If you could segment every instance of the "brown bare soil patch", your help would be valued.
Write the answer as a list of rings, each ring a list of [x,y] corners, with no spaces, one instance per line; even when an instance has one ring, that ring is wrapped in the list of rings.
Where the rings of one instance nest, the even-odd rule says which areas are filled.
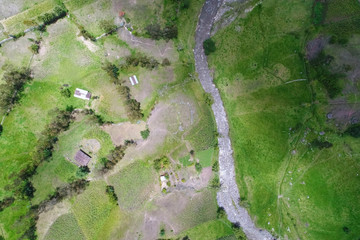
[[[138,140],[142,139],[140,132],[146,129],[146,123],[142,121],[140,122],[135,124],[128,122],[116,124],[106,125],[102,127],[101,128],[110,135],[112,140],[115,145],[123,145],[125,140]]]

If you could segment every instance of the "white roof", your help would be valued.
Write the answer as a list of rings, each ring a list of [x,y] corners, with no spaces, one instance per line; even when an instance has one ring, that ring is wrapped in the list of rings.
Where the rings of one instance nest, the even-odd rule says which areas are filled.
[[[166,177],[165,176],[161,176],[160,179],[162,182],[166,181]]]
[[[137,77],[134,75],[130,77],[129,78],[131,85],[135,85],[139,83]]]
[[[76,88],[74,95],[74,97],[75,97],[85,100],[90,100],[91,96],[91,93],[87,91],[82,89]]]

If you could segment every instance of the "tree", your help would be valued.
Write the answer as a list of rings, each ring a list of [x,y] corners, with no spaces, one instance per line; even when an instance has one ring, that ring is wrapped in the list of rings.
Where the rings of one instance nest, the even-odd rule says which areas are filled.
[[[345,133],[350,135],[351,136],[355,138],[359,138],[360,136],[360,123],[356,123],[358,124],[354,124],[349,127],[348,128],[345,132]]]
[[[205,52],[205,55],[208,55],[216,51],[216,46],[214,41],[210,38],[206,39],[203,43],[203,47]]]
[[[143,139],[147,139],[148,138],[150,134],[150,130],[148,129],[145,130],[140,132]]]
[[[171,63],[170,62],[168,58],[167,58],[163,59],[163,60],[161,65],[164,66],[170,66]]]

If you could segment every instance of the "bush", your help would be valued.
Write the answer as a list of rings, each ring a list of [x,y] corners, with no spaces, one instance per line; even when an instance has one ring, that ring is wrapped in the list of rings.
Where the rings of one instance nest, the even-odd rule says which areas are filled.
[[[333,144],[327,141],[320,141],[316,139],[317,140],[312,141],[311,144],[314,147],[316,147],[320,149],[327,148],[329,148],[333,146]]]
[[[219,163],[217,160],[212,166],[212,171],[214,172],[218,172],[219,170]]]
[[[3,129],[3,127],[0,123],[0,137],[2,135]]]
[[[38,44],[33,44],[29,47],[33,54],[38,54],[40,47]]]
[[[177,26],[175,25],[170,25],[162,29],[161,28],[159,24],[149,24],[145,29],[150,37],[151,38],[155,40],[163,39],[168,40],[177,38],[178,32]]]
[[[205,53],[205,55],[208,55],[216,51],[216,46],[214,41],[210,38],[208,39],[207,39],[203,42],[203,46]]]
[[[314,6],[313,11],[313,23],[316,25],[318,25],[322,23],[324,19],[325,11],[325,6],[323,2],[317,1]]]
[[[347,131],[346,129],[345,134],[349,134],[351,136],[355,138],[359,138],[360,136],[360,123],[356,123],[358,124],[354,124],[347,128]]]
[[[217,218],[219,219],[226,218],[226,213],[223,207],[218,207],[217,212]]]
[[[198,163],[195,163],[195,168],[198,173],[200,173],[202,171],[202,167],[200,163],[196,162]]]
[[[170,66],[171,64],[168,58],[167,58],[163,59],[163,60],[161,64],[163,66]]]
[[[89,172],[90,174],[90,168],[89,170],[88,166],[81,166],[77,169],[76,176],[79,178],[84,178]]]
[[[150,130],[148,129],[145,130],[140,132],[143,139],[147,139],[148,138],[150,134]]]
[[[104,29],[105,33],[111,33],[115,31],[117,27],[116,26],[112,21],[108,20],[101,20],[99,24],[99,26],[103,31]]]
[[[211,180],[210,185],[210,187],[215,189],[219,189],[221,185],[220,182],[219,178],[220,177],[216,176]]]
[[[71,93],[69,89],[67,88],[65,88],[60,91],[61,95],[67,98],[70,98],[71,97]]]
[[[155,170],[160,171],[162,169],[167,169],[170,165],[170,160],[165,156],[162,157],[154,160],[154,166]]]
[[[115,192],[115,190],[113,186],[109,185],[107,185],[106,188],[106,193],[109,197],[111,202],[116,203],[114,204],[118,205],[118,198]]]

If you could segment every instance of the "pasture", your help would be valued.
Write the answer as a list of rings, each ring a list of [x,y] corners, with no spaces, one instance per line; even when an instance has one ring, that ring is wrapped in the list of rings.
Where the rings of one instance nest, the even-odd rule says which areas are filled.
[[[352,239],[360,237],[360,231],[358,227],[359,201],[356,193],[360,189],[358,149],[354,139],[342,136],[330,122],[326,122],[326,113],[324,109],[327,103],[325,90],[317,83],[308,79],[304,54],[304,47],[309,38],[316,36],[317,32],[306,33],[310,26],[312,1],[266,1],[257,7],[244,18],[240,18],[213,36],[218,50],[209,57],[210,65],[215,71],[215,81],[220,90],[229,118],[231,139],[233,144],[236,167],[236,175],[241,197],[241,204],[246,207],[258,226],[267,229],[275,235],[294,239],[298,238],[313,239]],[[332,142],[333,147],[320,149],[313,145],[315,139]],[[298,79],[307,80],[285,84],[283,83]],[[327,26],[319,27],[318,31],[326,31]],[[344,227],[352,230],[345,232]]]

